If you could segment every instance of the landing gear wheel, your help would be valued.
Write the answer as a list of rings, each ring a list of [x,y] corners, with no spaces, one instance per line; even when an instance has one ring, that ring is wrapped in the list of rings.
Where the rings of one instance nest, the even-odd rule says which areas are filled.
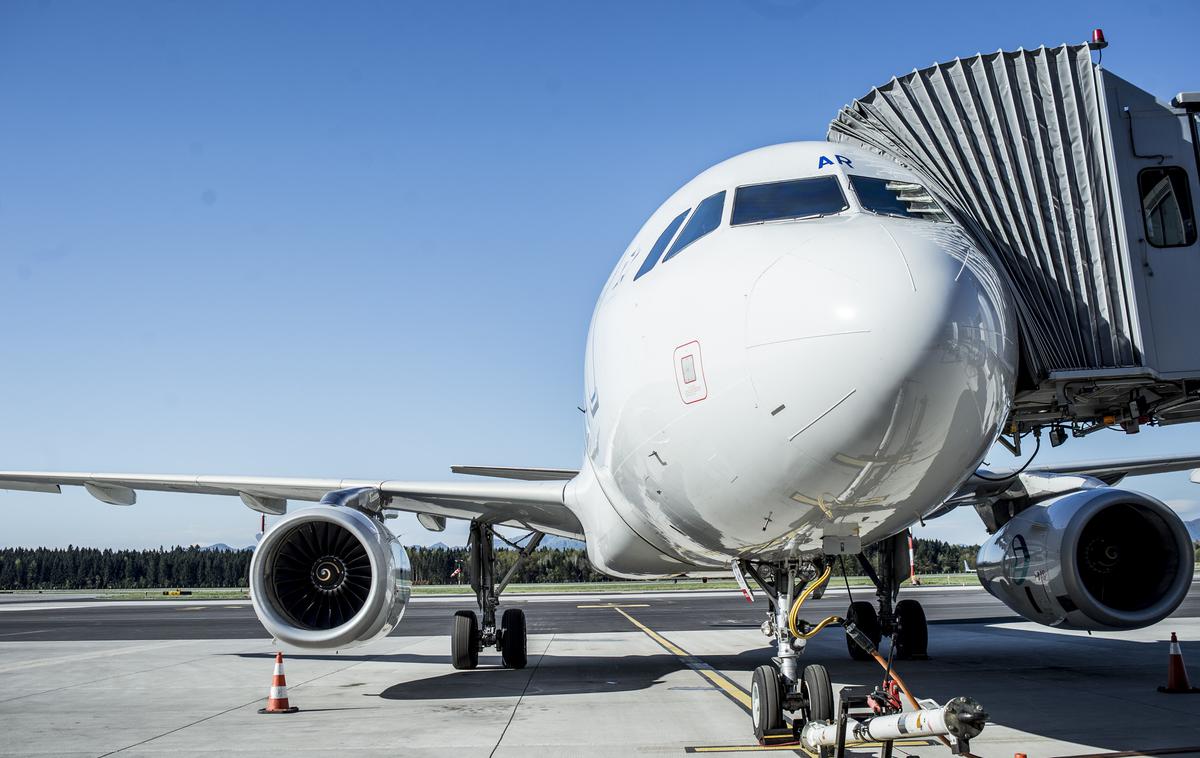
[[[755,738],[763,745],[766,734],[783,727],[782,694],[779,677],[775,668],[770,665],[761,665],[755,669],[752,680],[751,693],[751,714]]]
[[[473,611],[461,610],[455,613],[452,622],[451,647],[451,662],[455,669],[474,669],[478,666],[479,650],[479,629],[477,617]]]
[[[829,675],[825,667],[818,664],[805,666],[802,676],[802,693],[807,704],[805,713],[806,721],[831,722],[834,717],[834,710],[832,689]]]
[[[514,669],[523,669],[527,663],[527,645],[526,624],[523,609],[510,608],[504,611],[501,621],[499,646],[503,662],[506,667]]]
[[[797,731],[809,722],[834,722],[834,710],[832,690],[829,676],[825,666],[814,664],[804,667],[801,680],[801,691],[805,704],[802,720],[798,719],[793,728]],[[834,754],[832,748],[821,747],[819,752],[820,758],[828,758]]]
[[[922,607],[918,601],[911,599],[905,599],[898,602],[895,607],[895,611],[898,627],[896,638],[896,657],[900,659],[927,659],[928,635],[927,620]]]
[[[879,618],[874,605],[865,601],[854,601],[850,605],[846,615],[846,620],[855,624],[877,649],[881,641],[882,633]],[[860,661],[866,661],[871,660],[871,656],[852,640],[849,635],[845,635],[846,642],[849,654],[852,659]]]

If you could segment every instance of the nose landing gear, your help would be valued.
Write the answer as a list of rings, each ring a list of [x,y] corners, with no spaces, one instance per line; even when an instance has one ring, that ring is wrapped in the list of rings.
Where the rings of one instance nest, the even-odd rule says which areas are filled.
[[[454,614],[451,632],[451,663],[455,669],[472,669],[477,668],[480,650],[493,646],[500,652],[505,667],[516,669],[524,668],[527,663],[527,632],[524,611],[516,608],[506,609],[497,626],[496,617],[500,594],[528,557],[538,546],[544,534],[534,531],[522,547],[496,534],[491,524],[472,520],[469,539],[469,578],[481,612],[482,624],[474,611],[460,610]],[[502,540],[519,551],[517,559],[501,580],[496,582],[496,561],[494,545],[496,539]]]
[[[844,619],[833,615],[813,625],[796,617],[800,607],[809,597],[819,597],[834,568],[827,558],[756,563],[743,560],[735,563],[735,574],[750,576],[769,598],[768,618],[761,627],[765,635],[774,639],[777,651],[770,665],[760,666],[754,671],[751,688],[751,716],[755,736],[762,746],[798,741],[806,729],[814,733],[833,722],[835,708],[828,671],[821,665],[808,665],[800,673],[797,659],[811,637],[828,625],[839,624],[846,629],[848,650],[854,659],[873,660],[886,668],[885,679],[893,680],[915,709],[920,707],[892,668],[892,658],[926,658],[928,637],[925,613],[918,602],[909,598],[896,603],[900,582],[909,575],[907,540],[900,542],[906,533],[882,541],[879,572],[861,552],[858,558],[875,585],[878,605],[863,601],[852,602]],[[877,651],[879,643],[884,635],[892,637],[892,656],[885,661]],[[820,745],[821,758],[832,755],[832,742],[809,742],[813,746]],[[794,715],[789,725],[785,715],[789,712]]]
[[[798,659],[806,644],[806,638],[794,634],[788,617],[796,596],[803,597],[806,588],[817,576],[816,567],[811,563],[787,562],[770,564],[770,582],[764,579],[758,568],[745,562],[741,566],[767,594],[770,608],[768,620],[763,625],[764,633],[774,638],[777,654],[772,659],[772,664],[759,666],[754,673],[751,686],[751,716],[754,733],[760,744],[767,745],[779,742],[792,742],[808,721],[829,721],[833,719],[834,707],[830,678],[824,666],[813,664],[799,670]],[[785,715],[788,711],[794,715],[790,725]]]

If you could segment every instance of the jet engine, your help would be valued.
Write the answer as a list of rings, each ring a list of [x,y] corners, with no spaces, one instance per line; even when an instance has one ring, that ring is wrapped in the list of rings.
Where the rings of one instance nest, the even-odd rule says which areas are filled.
[[[387,635],[401,619],[412,590],[409,558],[400,543],[381,521],[353,508],[321,505],[294,512],[277,523],[263,536],[252,558],[249,574],[252,605],[263,626],[280,642],[299,648],[342,649]]]
[[[1140,628],[1156,623],[1173,612],[1185,598],[1193,578],[1194,560],[1192,542],[1182,519],[1163,503],[1144,494],[1104,487],[1073,492],[1025,508],[999,529],[979,551],[976,570],[983,587],[1025,618],[1052,626],[1085,630],[1111,630]]]

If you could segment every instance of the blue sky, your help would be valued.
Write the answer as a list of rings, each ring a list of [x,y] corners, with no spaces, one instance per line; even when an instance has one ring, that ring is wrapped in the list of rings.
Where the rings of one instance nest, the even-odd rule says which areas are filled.
[[[855,4],[758,0],[738,5],[723,3],[490,4],[0,3],[0,317],[6,342],[0,369],[0,468],[442,479],[452,463],[574,467],[581,456],[581,354],[593,301],[616,258],[645,218],[678,186],[719,159],[768,143],[821,137],[838,107],[896,74],[962,54],[1083,40],[1097,24],[1109,34],[1104,64],[1161,97],[1200,86],[1193,39],[1200,12],[1196,3]],[[258,518],[234,499],[144,494],[136,508],[105,507],[76,489],[62,496],[0,493],[1,545],[144,546],[252,542]],[[1200,429],[1184,426],[1129,437],[1107,431],[1042,454],[1045,461],[1200,451]],[[1182,475],[1144,478],[1135,484],[1189,509],[1200,491]],[[957,513],[931,525],[923,534],[975,542],[984,534],[973,513]],[[461,526],[436,536],[406,516],[396,523],[406,542],[460,541]]]

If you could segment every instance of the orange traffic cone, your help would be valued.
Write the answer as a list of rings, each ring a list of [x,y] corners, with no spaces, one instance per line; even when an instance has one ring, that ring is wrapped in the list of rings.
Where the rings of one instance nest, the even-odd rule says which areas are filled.
[[[259,709],[258,713],[293,713],[299,711],[298,707],[289,705],[286,682],[283,667],[283,657],[282,652],[277,652],[275,660],[272,685],[269,691],[266,708]]]
[[[1157,688],[1159,692],[1174,694],[1195,693],[1200,692],[1200,689],[1191,688],[1176,633],[1172,632],[1170,641],[1169,656],[1168,682],[1166,686]]]

